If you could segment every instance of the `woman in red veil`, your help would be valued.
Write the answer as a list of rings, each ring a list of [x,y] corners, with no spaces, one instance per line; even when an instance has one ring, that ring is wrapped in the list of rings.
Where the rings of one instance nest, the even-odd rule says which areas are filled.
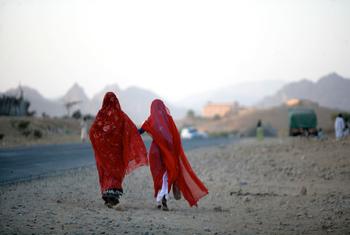
[[[119,102],[116,96],[112,91],[105,94],[102,106],[98,113],[89,133],[90,139],[94,150],[102,197],[108,207],[114,206],[119,203],[119,199],[123,192],[122,185],[124,176],[140,166],[147,165],[147,156],[146,149],[134,123],[130,119],[121,109]]]
[[[175,124],[169,111],[162,101],[157,99],[152,102],[149,118],[145,121],[140,130],[141,133],[145,131],[151,135],[153,139],[149,153],[149,160],[150,168],[154,183],[154,195],[158,203],[158,208],[163,207],[164,210],[168,210],[167,204],[168,194],[173,186],[174,199],[180,199],[182,194],[188,202],[190,206],[197,205],[198,200],[208,194],[208,190],[196,175],[191,166],[183,150],[179,133]],[[179,195],[178,189],[182,193]]]

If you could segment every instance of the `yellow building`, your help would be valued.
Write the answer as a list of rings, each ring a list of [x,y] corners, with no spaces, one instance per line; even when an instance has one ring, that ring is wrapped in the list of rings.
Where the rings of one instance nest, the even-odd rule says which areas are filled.
[[[318,104],[319,103],[308,100],[295,98],[294,98],[290,99],[286,101],[285,100],[285,105],[289,107],[298,106],[318,106]]]
[[[208,102],[207,105],[204,106],[203,109],[202,113],[203,117],[210,118],[217,117],[215,116],[222,117],[230,114],[234,114],[238,112],[239,106],[237,102],[229,103],[216,103]]]

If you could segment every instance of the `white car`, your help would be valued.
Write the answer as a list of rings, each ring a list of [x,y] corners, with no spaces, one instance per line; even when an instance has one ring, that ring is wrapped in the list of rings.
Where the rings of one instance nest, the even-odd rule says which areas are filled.
[[[206,138],[208,137],[207,133],[199,131],[195,128],[191,127],[187,128],[183,128],[181,132],[181,138],[186,139],[202,138]]]

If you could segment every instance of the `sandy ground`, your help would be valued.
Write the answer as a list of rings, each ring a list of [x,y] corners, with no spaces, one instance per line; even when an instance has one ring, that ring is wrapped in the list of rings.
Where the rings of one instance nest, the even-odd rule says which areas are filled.
[[[61,175],[0,187],[0,234],[179,234],[350,234],[350,139],[339,142],[332,140],[321,141],[298,139],[272,139],[261,142],[246,140],[234,145],[200,149],[189,152],[188,156],[192,166],[209,189],[210,193],[199,202],[198,208],[190,208],[185,200],[176,201],[171,198],[169,202],[170,211],[166,212],[156,209],[153,194],[152,183],[149,169],[145,167],[138,170],[127,177],[124,183],[125,194],[120,205],[112,209],[105,207],[100,197],[97,174],[95,167],[67,171]]]

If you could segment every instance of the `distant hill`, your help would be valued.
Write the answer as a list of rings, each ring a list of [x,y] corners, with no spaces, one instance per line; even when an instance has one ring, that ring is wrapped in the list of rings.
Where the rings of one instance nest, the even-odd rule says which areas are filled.
[[[306,79],[296,82],[290,83],[284,86],[273,95],[266,97],[259,102],[258,102],[257,106],[266,108],[280,105],[289,99],[294,98],[310,100],[317,103],[322,106],[332,108],[348,111],[350,110],[350,79],[346,79],[335,73],[332,73],[321,78],[316,82],[311,81]]]
[[[35,110],[38,116],[42,115],[43,112],[51,116],[62,116],[67,114],[64,104],[68,102],[73,102],[78,101],[79,103],[73,106],[70,111],[71,114],[78,109],[84,114],[90,114],[95,115],[101,107],[104,95],[109,91],[113,91],[118,97],[123,109],[132,119],[135,123],[140,124],[148,117],[151,103],[153,99],[160,98],[158,95],[151,91],[135,87],[130,87],[124,90],[120,89],[118,85],[115,84],[107,86],[102,90],[95,94],[92,99],[88,98],[83,88],[77,84],[74,84],[67,92],[64,96],[56,100],[51,100],[44,97],[36,90],[26,86],[22,86],[24,98],[31,102],[29,111]],[[165,101],[171,112],[174,118],[181,118],[185,115],[186,111],[185,109],[177,107],[172,104]],[[15,89],[11,89],[5,92],[5,94],[19,96],[19,88]]]
[[[22,86],[23,94],[24,98],[28,100],[30,103],[29,111],[35,111],[37,116],[38,114],[39,116],[43,113],[45,113],[51,116],[61,116],[65,114],[65,110],[64,106],[62,102],[53,100],[47,99],[44,97],[36,90],[27,86]],[[4,94],[15,96],[18,96],[20,93],[19,88],[15,88],[7,91]]]
[[[230,86],[220,88],[205,92],[195,94],[180,101],[176,103],[184,105],[186,108],[195,110],[197,113],[201,112],[202,108],[208,101],[215,102],[230,102],[237,101],[241,105],[250,106],[256,103],[261,100],[265,96],[274,94],[278,90],[286,83],[284,81],[272,80],[265,80],[267,81],[247,82],[238,84]]]
[[[90,113],[90,101],[85,92],[83,88],[76,83],[75,83],[60,100],[63,104],[70,102],[80,102],[74,106],[72,110],[73,111],[78,109],[83,113]]]

